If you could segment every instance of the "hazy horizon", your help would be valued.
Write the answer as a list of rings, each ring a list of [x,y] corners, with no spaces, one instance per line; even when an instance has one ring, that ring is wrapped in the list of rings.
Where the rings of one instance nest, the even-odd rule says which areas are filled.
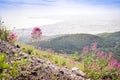
[[[15,26],[17,30],[18,29],[29,28],[38,26],[39,27],[42,29],[44,35],[51,35],[64,34],[83,33],[89,33],[93,34],[105,32],[112,32],[119,31],[120,29],[120,15],[120,0],[90,0],[92,1],[86,0],[30,0],[32,1],[26,0],[0,0],[0,15],[5,23],[3,24],[9,28],[7,29],[13,29]]]

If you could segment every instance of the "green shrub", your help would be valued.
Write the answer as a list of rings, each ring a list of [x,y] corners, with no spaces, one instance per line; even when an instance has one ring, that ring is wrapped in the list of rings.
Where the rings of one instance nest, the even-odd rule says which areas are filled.
[[[27,70],[25,73],[23,73],[22,68],[28,67],[26,66],[29,64],[30,64],[28,60],[29,59],[23,59],[22,57],[22,59],[14,61],[12,61],[11,67],[12,65],[11,69],[10,69],[8,74],[13,78],[15,79],[17,75],[18,76],[22,74],[25,75],[27,74]]]
[[[76,61],[81,61],[82,59],[80,55],[76,52],[73,54],[71,54],[70,58]]]
[[[0,79],[1,79],[5,76],[3,72],[7,69],[10,68],[10,65],[6,63],[5,64],[6,56],[5,54],[0,54]]]
[[[120,70],[120,63],[113,57],[113,53],[111,52],[108,54],[104,52],[99,50],[95,47],[93,46],[95,49],[96,50],[92,50],[88,49],[90,50],[88,54],[84,56],[82,61],[84,62],[84,71],[87,75],[87,76],[93,80],[119,80],[120,76],[119,72]]]
[[[7,37],[8,37],[9,33],[9,31],[4,28],[0,29],[0,39],[5,41],[9,41]]]

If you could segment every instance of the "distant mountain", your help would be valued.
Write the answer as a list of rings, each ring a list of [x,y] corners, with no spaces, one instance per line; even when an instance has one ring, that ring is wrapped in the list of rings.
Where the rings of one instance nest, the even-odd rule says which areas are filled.
[[[119,32],[109,33],[104,33],[96,35],[104,39],[104,47],[108,47],[115,48],[120,47],[120,30]]]
[[[68,52],[66,53],[71,54],[77,52],[81,53],[82,50],[84,46],[88,45],[89,46],[90,46],[92,42],[97,42],[98,46],[98,48],[106,52],[111,52],[111,51],[113,52],[115,57],[120,60],[120,30],[119,32],[109,33],[103,33],[95,35],[89,34],[67,34],[63,35],[49,36],[44,36],[41,38],[45,40],[46,41],[39,43],[27,41],[24,41],[26,37],[25,38],[21,38],[21,40],[19,41],[32,45],[36,47],[41,47],[43,49],[52,49],[56,52],[63,53]]]
[[[48,41],[46,41],[42,43],[40,43],[39,47],[46,49],[50,48],[56,51],[57,52],[65,53],[64,52],[70,53],[74,53],[76,51],[80,52],[85,45],[89,45],[93,42],[101,43],[97,45],[101,46],[101,44],[103,41],[103,39],[102,38],[95,35],[87,34],[67,34],[69,35],[65,35],[55,38],[54,38]],[[35,43],[31,43],[29,44],[33,44]]]
[[[120,31],[116,32],[110,33],[105,33],[97,34],[97,36],[104,37],[104,38],[113,37],[120,37]]]
[[[107,50],[105,51],[111,50],[109,51],[114,51],[110,49],[113,48],[111,49],[116,49],[120,47],[120,32],[116,32],[112,33],[103,33],[95,35],[89,34],[68,34],[64,35],[48,36],[44,36],[42,37],[45,41],[41,43],[39,43],[39,44],[35,42],[33,43],[29,41],[25,43],[27,43],[38,47],[44,48],[42,49],[46,49],[50,48],[56,51],[57,52],[61,52],[74,53],[74,51],[76,51],[80,52],[85,45],[89,45],[88,46],[93,42],[97,42],[98,43],[98,47],[102,49],[109,49]],[[22,39],[24,39],[23,37]]]

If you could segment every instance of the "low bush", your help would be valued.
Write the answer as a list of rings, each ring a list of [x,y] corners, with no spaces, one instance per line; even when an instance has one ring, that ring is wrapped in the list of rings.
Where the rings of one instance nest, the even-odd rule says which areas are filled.
[[[108,54],[102,51],[99,51],[96,46],[91,46],[93,47],[89,49],[89,51],[87,55],[83,57],[84,67],[84,71],[87,75],[88,77],[94,80],[119,80],[120,78],[120,63],[113,57],[113,53],[111,52]]]

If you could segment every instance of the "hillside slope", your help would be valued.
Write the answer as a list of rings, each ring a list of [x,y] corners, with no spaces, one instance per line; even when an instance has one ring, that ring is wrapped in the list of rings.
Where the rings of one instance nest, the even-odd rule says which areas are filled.
[[[73,70],[66,67],[60,67],[56,65],[51,63],[47,58],[47,60],[44,58],[46,54],[47,57],[47,54],[42,52],[43,53],[39,53],[39,51],[37,51],[38,56],[33,55],[33,54],[29,51],[33,49],[31,47],[31,49],[27,47],[26,45],[24,49],[21,45],[15,45],[8,42],[2,41],[0,41],[0,54],[4,54],[3,53],[7,55],[7,63],[8,63],[12,65],[12,63],[14,67],[13,68],[12,73],[10,73],[13,77],[9,77],[6,79],[13,80],[57,80],[55,79],[60,80],[84,80],[85,78],[85,74],[80,70]],[[40,54],[44,54],[43,58],[39,58]],[[8,69],[6,73],[7,74],[9,74],[9,71]],[[32,55],[30,55],[31,53]],[[27,63],[26,61],[27,59]]]
[[[98,36],[104,39],[104,44],[105,42],[104,47],[110,47],[115,48],[120,47],[120,31],[118,32],[110,33],[106,33],[98,34]]]
[[[70,35],[66,35],[52,39],[53,40],[47,41],[45,42],[40,44],[39,47],[44,48],[50,48],[56,51],[57,52],[63,52],[61,53],[65,52],[70,53],[74,53],[74,51],[78,51],[78,53],[81,49],[82,51],[82,49],[85,45],[89,45],[94,42],[101,43],[97,45],[101,46],[102,44],[103,39],[97,36],[89,34],[72,34]]]
[[[50,40],[44,40],[46,41],[39,43],[33,42],[29,42],[27,43],[36,47],[40,47],[44,50],[49,49],[49,48],[54,50],[56,52],[60,53],[64,53],[66,52],[70,54],[71,53],[75,53],[76,51],[80,53],[81,53],[83,47],[87,45],[90,46],[92,42],[97,42],[98,48],[108,53],[111,52],[113,52],[116,59],[117,58],[120,62],[120,32],[115,32],[111,33],[103,33],[95,35],[87,34],[73,34],[63,35],[51,38]]]

